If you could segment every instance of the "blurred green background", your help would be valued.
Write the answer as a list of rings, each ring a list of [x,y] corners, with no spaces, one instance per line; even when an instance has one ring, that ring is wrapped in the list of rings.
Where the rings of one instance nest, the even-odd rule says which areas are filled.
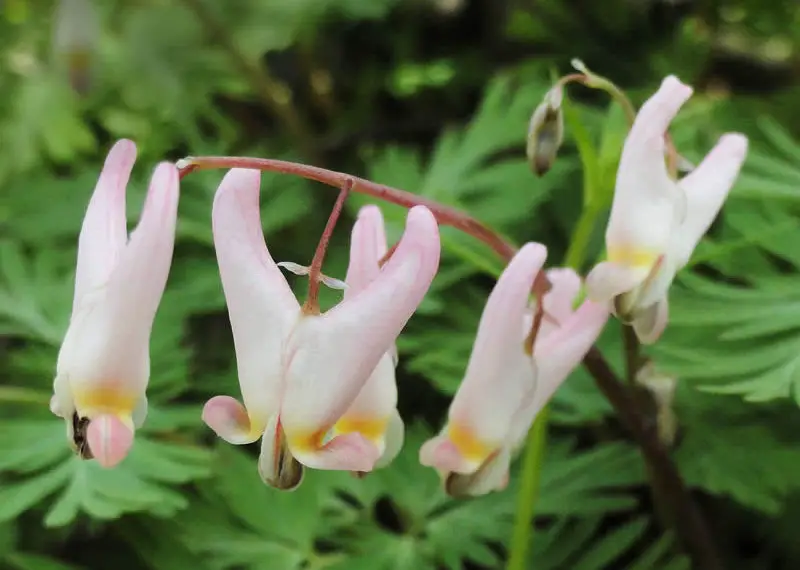
[[[444,229],[442,271],[400,341],[400,408],[408,427],[406,447],[392,466],[359,480],[342,473],[312,472],[298,492],[282,495],[259,482],[253,449],[224,445],[199,421],[202,403],[213,394],[239,395],[231,338],[212,245],[210,208],[222,171],[194,173],[183,182],[175,260],[152,338],[151,412],[127,461],[107,472],[70,454],[62,422],[48,411],[56,354],[69,317],[77,239],[83,214],[107,149],[118,137],[134,138],[141,153],[127,197],[131,223],[137,219],[148,177],[156,163],[195,153],[289,158],[359,175],[464,208],[516,241],[541,240],[550,248],[550,266],[562,260],[581,210],[586,173],[574,137],[593,153],[595,180],[608,198],[626,126],[622,114],[602,93],[571,87],[566,141],[555,167],[543,178],[533,177],[523,155],[527,121],[555,74],[567,73],[573,56],[624,87],[637,105],[671,72],[698,91],[673,126],[679,152],[696,163],[723,131],[739,130],[751,137],[751,152],[730,201],[671,292],[672,321],[663,340],[651,352],[661,370],[677,375],[675,459],[692,488],[730,569],[800,568],[800,414],[800,105],[800,12],[794,0],[226,0],[96,0],[97,36],[77,61],[56,40],[56,2],[0,1],[0,567],[12,569],[374,570],[502,569],[511,536],[518,476],[505,492],[458,502],[443,496],[436,473],[417,464],[418,445],[438,429],[464,369],[483,304],[501,265],[480,243]],[[640,456],[585,372],[577,370],[554,398],[529,568],[539,570],[676,570],[690,566],[655,518]],[[336,193],[302,180],[266,175],[263,182],[262,218],[274,258],[308,264]],[[344,277],[349,233],[342,222],[324,269],[329,276]],[[614,365],[621,365],[619,327],[611,321],[599,344]],[[605,211],[593,229],[585,271],[601,252]],[[402,230],[403,211],[386,207],[391,240]],[[365,201],[356,196],[348,202],[349,219]]]

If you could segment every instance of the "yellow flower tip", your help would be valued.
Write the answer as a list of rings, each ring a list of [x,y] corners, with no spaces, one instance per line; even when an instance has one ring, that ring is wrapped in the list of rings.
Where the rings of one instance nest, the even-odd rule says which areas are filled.
[[[463,458],[470,462],[481,464],[495,451],[497,446],[489,444],[479,439],[469,427],[455,423],[450,423],[448,426],[447,435],[449,439]]]
[[[300,430],[293,430],[291,433],[284,431],[289,448],[295,451],[295,453],[312,453],[318,451],[324,444],[325,435],[328,430],[322,429],[302,429]]]
[[[651,249],[633,246],[617,246],[615,247],[609,246],[607,252],[608,261],[621,265],[633,268],[652,268],[661,256],[660,252]]]
[[[383,440],[389,421],[389,417],[343,416],[334,426],[334,434],[339,435],[349,433],[358,433],[367,439],[377,444]]]
[[[130,418],[139,399],[138,394],[112,386],[97,386],[73,392],[74,403],[81,416],[90,417],[101,414],[110,414],[122,418]]]

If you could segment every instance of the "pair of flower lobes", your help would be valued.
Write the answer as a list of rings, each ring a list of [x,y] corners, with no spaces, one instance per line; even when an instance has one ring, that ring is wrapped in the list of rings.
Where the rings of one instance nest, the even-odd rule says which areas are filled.
[[[380,264],[388,249],[380,210],[374,206],[363,207],[353,228],[343,301],[321,315],[303,310],[267,249],[260,221],[258,171],[235,169],[228,172],[217,190],[212,213],[214,243],[233,333],[243,404],[228,396],[216,396],[205,404],[201,417],[212,430],[232,445],[262,441],[258,469],[264,482],[288,490],[300,484],[304,467],[365,473],[389,463],[402,446],[404,428],[396,407],[396,339],[426,294],[439,266],[440,244],[436,219],[422,205],[409,210],[403,237],[385,265]],[[597,265],[586,278],[587,299],[574,308],[583,283],[573,269],[548,269],[551,288],[541,301],[546,315],[532,347],[527,342],[535,312],[529,292],[548,255],[543,245],[528,242],[510,261],[490,295],[483,312],[465,377],[452,403],[444,430],[421,447],[420,462],[437,469],[451,495],[480,495],[507,485],[510,462],[538,412],[593,345],[612,312],[633,326],[643,343],[658,339],[667,321],[667,290],[719,210],[744,160],[748,141],[740,134],[726,134],[693,173],[676,182],[665,168],[664,136],[671,121],[693,90],[670,75],[641,109],[624,145],[606,237],[608,260]],[[138,227],[127,237],[124,195],[137,150],[131,141],[120,141],[111,149],[88,207],[80,235],[72,317],[59,354],[51,410],[66,421],[69,441],[80,454],[110,468],[125,458],[146,415],[150,332],[171,264],[177,214],[179,177],[175,165],[162,163],[155,170]]]

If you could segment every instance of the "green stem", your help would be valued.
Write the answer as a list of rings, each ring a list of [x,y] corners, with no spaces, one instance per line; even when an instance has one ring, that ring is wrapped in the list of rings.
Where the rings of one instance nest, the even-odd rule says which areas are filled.
[[[549,407],[545,406],[537,416],[529,433],[524,453],[520,488],[517,500],[517,507],[507,570],[525,570],[528,551],[532,538],[532,527],[539,496],[541,476],[547,440],[547,426],[549,418]],[[565,259],[565,265],[574,268],[577,272],[585,260],[599,212],[595,207],[585,207],[574,230]]]
[[[596,224],[598,213],[597,209],[590,206],[584,209],[573,232],[571,241],[565,257],[564,265],[579,271],[585,260],[587,253]]]
[[[537,416],[528,437],[524,455],[521,477],[521,485],[517,499],[518,508],[516,513],[511,545],[510,555],[507,566],[507,570],[525,570],[528,566],[526,561],[530,542],[531,528],[539,495],[542,467],[546,442],[546,434],[549,410],[546,406]]]

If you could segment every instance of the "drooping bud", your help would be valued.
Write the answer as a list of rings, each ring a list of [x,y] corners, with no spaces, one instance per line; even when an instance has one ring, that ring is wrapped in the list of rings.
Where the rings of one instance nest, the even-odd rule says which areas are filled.
[[[656,407],[656,419],[659,438],[666,447],[673,447],[678,431],[678,420],[673,408],[674,399],[677,386],[677,378],[657,370],[653,362],[649,361],[636,372],[636,383],[646,389],[651,395]]]
[[[54,43],[56,55],[65,66],[71,86],[79,93],[83,94],[90,88],[92,59],[94,53],[98,35],[98,24],[96,12],[91,0],[60,0],[55,18]]]
[[[543,100],[535,110],[530,119],[527,138],[526,153],[531,168],[536,175],[542,176],[552,167],[559,149],[563,141],[564,127],[564,120],[561,106],[563,97],[563,88],[561,84],[557,84],[545,94]]]

